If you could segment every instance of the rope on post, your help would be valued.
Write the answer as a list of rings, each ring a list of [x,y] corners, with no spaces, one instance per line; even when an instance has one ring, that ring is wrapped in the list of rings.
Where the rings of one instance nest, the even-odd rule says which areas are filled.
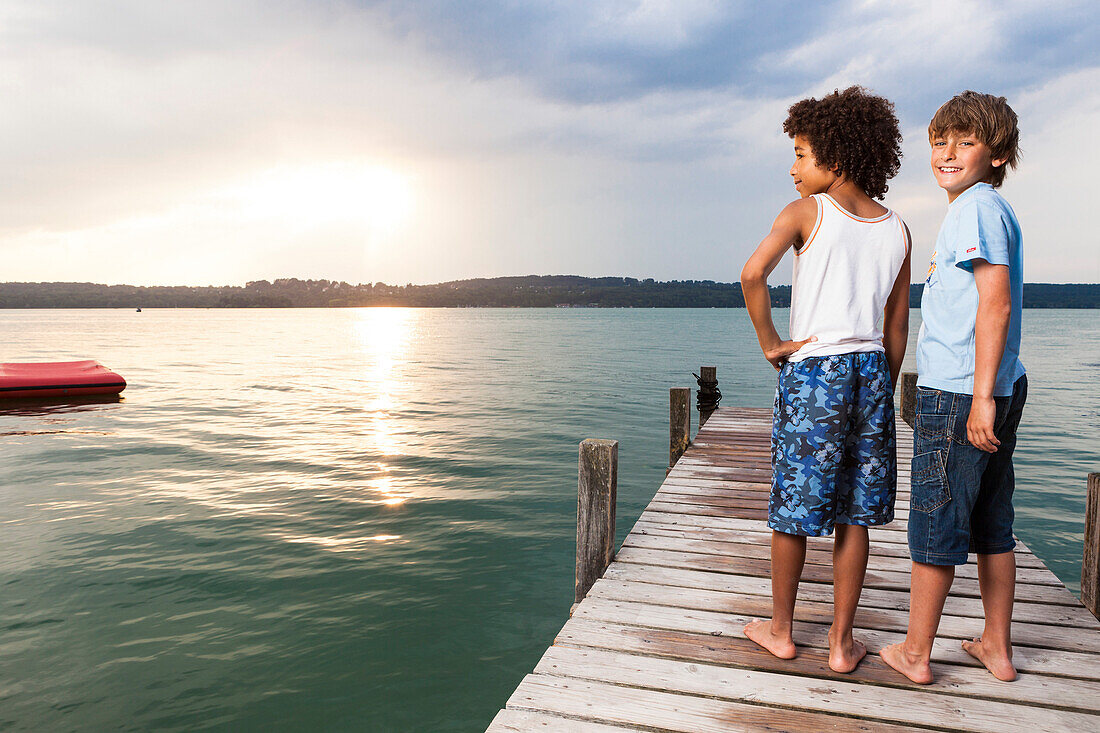
[[[699,426],[701,427],[718,406],[722,397],[718,384],[716,373],[716,367],[701,367],[699,376],[693,373],[699,388],[697,392],[697,408],[700,414]]]

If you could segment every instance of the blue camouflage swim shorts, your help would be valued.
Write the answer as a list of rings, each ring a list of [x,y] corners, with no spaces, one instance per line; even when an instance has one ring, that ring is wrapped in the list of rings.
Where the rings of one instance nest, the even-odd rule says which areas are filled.
[[[889,369],[883,352],[866,352],[808,358],[784,364],[779,374],[774,409],[772,440],[773,475],[768,527],[789,534],[815,536],[831,534],[835,524],[874,526],[892,522],[896,490],[896,446],[894,404]]]

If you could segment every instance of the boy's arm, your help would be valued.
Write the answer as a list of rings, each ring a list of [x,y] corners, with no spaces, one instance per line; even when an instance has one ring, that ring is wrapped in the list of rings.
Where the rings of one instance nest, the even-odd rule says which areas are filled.
[[[911,269],[911,234],[905,225],[907,244],[906,255],[886,304],[883,327],[885,355],[889,366],[892,383],[892,388],[896,388],[906,349],[909,330],[909,300]]]
[[[799,341],[785,341],[780,338],[772,319],[767,279],[788,249],[801,239],[808,219],[810,228],[817,219],[817,202],[811,198],[794,201],[786,206],[776,219],[770,232],[762,241],[745,265],[741,274],[742,291],[749,314],[757,334],[759,343],[765,358],[778,370],[789,356],[815,337]]]
[[[1011,292],[1008,266],[991,264],[982,259],[972,260],[972,267],[979,298],[975,326],[975,366],[972,405],[967,424],[967,438],[971,444],[986,452],[995,452],[1000,444],[994,433],[994,424],[996,408],[993,396],[997,374],[1004,353],[1011,313]]]

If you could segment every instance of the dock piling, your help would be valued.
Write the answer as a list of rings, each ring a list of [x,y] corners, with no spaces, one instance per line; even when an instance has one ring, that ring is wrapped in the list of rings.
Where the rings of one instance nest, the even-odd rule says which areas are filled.
[[[602,575],[614,557],[615,521],[616,508],[618,440],[586,439],[580,443],[578,469],[578,502],[575,592],[575,604],[582,601],[592,586]]]
[[[721,400],[722,395],[718,387],[718,382],[716,374],[716,367],[710,366],[701,366],[699,375],[695,375],[699,389],[697,393],[697,408],[699,412],[699,427],[702,428],[710,416],[717,408]]]
[[[1081,599],[1086,608],[1100,620],[1100,473],[1089,473],[1088,478],[1085,520],[1081,588]]]
[[[669,470],[673,467],[689,446],[690,442],[690,404],[691,388],[670,388],[670,430],[669,453]]]
[[[916,428],[915,427],[917,384],[917,374],[913,372],[904,372],[900,375],[899,386],[901,393],[901,416],[904,422],[912,428]]]

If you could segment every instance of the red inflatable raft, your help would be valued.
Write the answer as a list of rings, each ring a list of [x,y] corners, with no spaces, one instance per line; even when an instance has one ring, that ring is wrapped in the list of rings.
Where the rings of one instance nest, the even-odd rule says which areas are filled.
[[[121,376],[92,360],[84,361],[36,363],[0,363],[0,399],[70,397],[92,395],[119,394],[127,385]]]

